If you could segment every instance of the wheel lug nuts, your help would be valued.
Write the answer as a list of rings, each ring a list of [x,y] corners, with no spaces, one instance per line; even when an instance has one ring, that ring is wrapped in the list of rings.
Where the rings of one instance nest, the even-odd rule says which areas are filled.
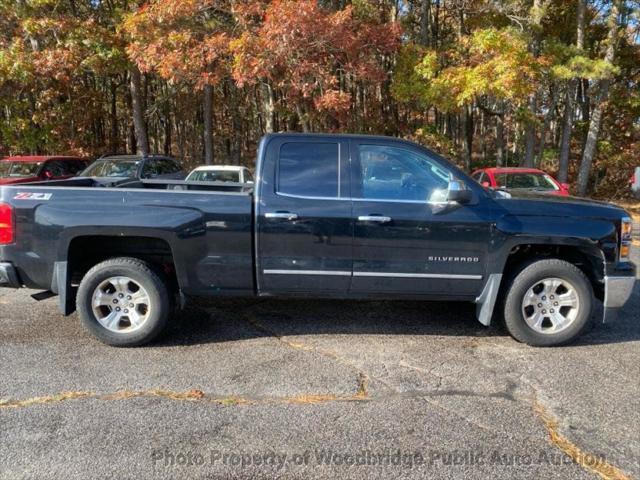
[[[116,307],[116,311],[119,312],[121,310],[120,307]]]
[[[543,309],[542,312],[544,314],[548,313],[546,311],[546,310]]]
[[[554,309],[550,309],[550,313],[554,313]]]
[[[542,296],[542,299],[543,301],[546,300],[546,296]]]
[[[129,313],[127,308],[126,310],[125,308],[124,312],[125,314]]]
[[[554,302],[554,306],[558,306],[558,302]]]
[[[132,303],[128,305],[130,306],[128,307],[133,308],[134,306],[134,304]]]
[[[131,300],[133,298],[130,296],[131,295],[127,296],[127,300]]]
[[[542,307],[542,303],[538,303],[538,307],[541,308]]]
[[[118,302],[117,298],[116,300],[115,298],[113,301],[114,304],[117,304]]]
[[[124,296],[121,292],[118,296],[119,298],[123,298]]]

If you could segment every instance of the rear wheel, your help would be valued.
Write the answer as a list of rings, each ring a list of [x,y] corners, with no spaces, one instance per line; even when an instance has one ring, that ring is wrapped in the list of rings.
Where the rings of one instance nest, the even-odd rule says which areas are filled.
[[[167,324],[172,310],[170,291],[161,273],[155,271],[151,265],[138,259],[124,257],[111,259],[101,263],[92,268],[80,282],[77,299],[77,308],[83,325],[95,336],[104,343],[114,346],[137,346],[147,343],[160,334]]]
[[[593,291],[589,280],[581,270],[572,264],[558,259],[546,259],[532,262],[521,269],[511,282],[506,293],[504,308],[504,317],[507,330],[517,340],[535,346],[550,346],[563,344],[571,341],[583,332],[591,320],[593,305]]]

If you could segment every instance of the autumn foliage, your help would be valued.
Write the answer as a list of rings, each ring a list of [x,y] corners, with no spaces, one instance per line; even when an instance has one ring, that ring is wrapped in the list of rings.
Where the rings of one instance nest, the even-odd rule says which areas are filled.
[[[0,154],[31,153],[71,153],[89,155],[147,149],[179,156],[191,164],[201,163],[205,153],[216,162],[252,164],[257,141],[265,132],[295,130],[356,132],[402,136],[426,143],[465,167],[532,164],[556,173],[564,169],[569,181],[575,181],[581,168],[589,190],[605,196],[618,195],[636,163],[640,132],[640,89],[638,85],[640,22],[636,0],[601,2],[582,0],[489,1],[385,0],[115,0],[108,1],[0,0]],[[585,162],[585,152],[596,152],[592,162]]]

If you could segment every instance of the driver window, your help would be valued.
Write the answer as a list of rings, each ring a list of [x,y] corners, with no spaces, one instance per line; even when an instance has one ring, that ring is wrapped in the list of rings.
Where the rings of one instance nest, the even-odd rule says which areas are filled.
[[[364,199],[381,200],[426,201],[448,186],[449,172],[428,157],[403,148],[374,145],[359,145],[360,176],[361,180],[359,197]]]

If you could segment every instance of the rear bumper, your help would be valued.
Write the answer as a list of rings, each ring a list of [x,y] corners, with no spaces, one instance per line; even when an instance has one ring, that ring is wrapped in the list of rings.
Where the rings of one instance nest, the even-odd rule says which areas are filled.
[[[12,264],[5,262],[0,262],[0,287],[19,288],[22,286],[19,280],[17,272],[15,268]]]

